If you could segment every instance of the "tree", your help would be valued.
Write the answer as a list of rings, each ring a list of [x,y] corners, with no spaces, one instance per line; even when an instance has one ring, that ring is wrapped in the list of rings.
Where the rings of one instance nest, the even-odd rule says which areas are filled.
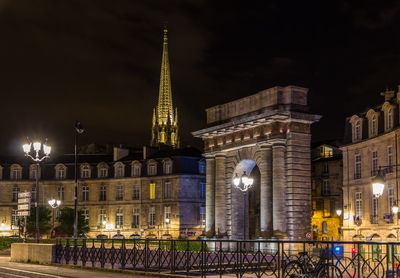
[[[52,226],[51,223],[51,210],[45,206],[39,206],[39,231],[41,235],[45,234],[49,232]],[[27,232],[29,236],[35,236],[36,232],[36,209],[33,205],[30,210],[30,216],[27,217]],[[23,219],[21,219],[21,226],[23,226]]]
[[[67,207],[63,207],[65,208],[60,209],[60,216],[58,217],[58,221],[60,224],[58,227],[60,231],[61,234],[65,236],[72,236],[73,234],[74,216],[74,209]],[[87,222],[85,220],[82,210],[78,210],[78,237],[80,237],[84,235],[89,232],[90,229]]]

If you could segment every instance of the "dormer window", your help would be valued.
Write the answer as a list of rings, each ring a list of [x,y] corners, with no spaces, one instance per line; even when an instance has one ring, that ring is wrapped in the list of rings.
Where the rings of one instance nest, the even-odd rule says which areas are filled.
[[[66,169],[65,165],[61,164],[60,164],[56,166],[56,179],[61,180],[65,179],[66,177]]]
[[[83,165],[82,168],[81,177],[84,178],[90,178],[90,169],[89,165]]]
[[[10,175],[12,180],[21,180],[22,176],[22,167],[19,165],[15,165],[17,164],[11,166],[11,168]]]
[[[387,129],[392,129],[393,125],[393,120],[392,109],[389,109],[387,113]]]
[[[138,164],[134,164],[133,169],[133,176],[135,177],[139,177],[140,175],[140,165]]]
[[[381,110],[384,112],[384,130],[387,131],[393,129],[394,125],[394,113],[395,106],[389,102],[387,100],[382,106]]]
[[[108,177],[108,165],[106,163],[102,162],[97,165],[97,169],[98,173],[97,173],[99,178],[104,178]]]
[[[103,166],[100,168],[100,177],[103,177],[101,178],[107,177],[107,168]]]
[[[124,177],[124,164],[123,164],[120,162],[116,164],[115,167],[115,177],[118,178]]]
[[[37,166],[34,164],[33,163],[30,167],[30,179],[36,179],[37,175]],[[39,171],[39,179],[40,177],[40,169],[38,165]]]
[[[359,119],[355,124],[354,133],[354,139],[356,140],[360,140],[361,138],[361,124]]]
[[[377,134],[377,123],[375,114],[372,118],[371,123],[371,134],[372,136]]]
[[[171,167],[172,169],[171,164],[173,163],[169,160],[168,160],[164,162],[164,174],[171,174],[172,170]]]
[[[148,167],[148,175],[156,175],[157,173],[156,167],[156,163],[154,162],[153,162],[149,164]]]

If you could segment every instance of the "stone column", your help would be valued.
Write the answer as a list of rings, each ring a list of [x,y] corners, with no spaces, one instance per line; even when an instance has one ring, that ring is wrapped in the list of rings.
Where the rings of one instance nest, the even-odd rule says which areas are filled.
[[[217,235],[226,234],[226,228],[227,224],[226,219],[226,194],[225,163],[226,157],[222,154],[217,154],[216,158],[215,179],[215,230]]]
[[[273,230],[276,235],[281,235],[286,232],[286,195],[285,188],[286,184],[285,169],[285,145],[282,143],[274,143],[272,149],[273,157],[272,162],[273,196]]]
[[[215,156],[206,156],[206,233],[210,236],[216,235],[215,234]]]
[[[261,235],[267,238],[272,236],[272,227],[273,229],[272,216],[273,209],[272,204],[273,204],[272,195],[272,150],[271,145],[261,145],[261,155],[260,170],[261,174],[260,181],[260,225]]]

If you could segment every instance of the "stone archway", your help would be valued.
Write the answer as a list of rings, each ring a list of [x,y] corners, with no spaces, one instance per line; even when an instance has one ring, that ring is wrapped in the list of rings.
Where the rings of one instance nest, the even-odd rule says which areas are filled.
[[[246,173],[246,175],[251,176],[254,180],[253,186],[248,191],[244,192],[237,188],[231,182],[231,192],[232,200],[231,204],[232,222],[231,226],[232,232],[232,239],[255,239],[260,236],[260,171],[255,161],[248,159],[244,159],[235,166],[231,179],[236,175],[240,176]]]
[[[307,100],[307,89],[293,86],[271,88],[245,98],[207,109],[207,123],[209,127],[193,133],[194,136],[202,138],[205,145],[206,169],[206,231],[209,236],[233,239],[242,239],[247,237],[246,232],[240,232],[240,227],[248,230],[236,207],[240,202],[232,186],[232,178],[237,169],[251,167],[242,161],[253,161],[253,168],[257,166],[259,173],[259,190],[252,196],[256,203],[259,199],[259,212],[253,212],[254,217],[259,213],[259,219],[250,219],[253,223],[247,226],[256,231],[258,226],[260,236],[267,238],[305,239],[306,233],[311,232],[311,197],[310,124],[319,120],[319,116],[308,113]]]

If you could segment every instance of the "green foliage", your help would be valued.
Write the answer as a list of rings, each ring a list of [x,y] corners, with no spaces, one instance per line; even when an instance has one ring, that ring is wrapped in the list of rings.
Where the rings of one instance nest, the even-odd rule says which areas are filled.
[[[52,226],[51,223],[51,210],[45,206],[39,206],[39,230],[41,235],[49,232]],[[36,230],[36,209],[35,207],[31,207],[30,212],[30,216],[27,217],[27,234],[31,236],[35,236]],[[23,226],[23,221],[21,218],[21,226]]]
[[[6,237],[0,237],[0,250],[7,249],[11,247],[11,244],[17,241],[17,239]]]
[[[71,237],[69,236],[73,236],[74,216],[74,209],[67,207],[63,207],[65,208],[60,209],[60,216],[58,217],[58,221],[60,224],[58,227],[60,231],[61,235]],[[84,218],[83,211],[79,209],[78,214],[78,237],[81,237],[89,232],[90,229],[87,222],[86,222]]]

